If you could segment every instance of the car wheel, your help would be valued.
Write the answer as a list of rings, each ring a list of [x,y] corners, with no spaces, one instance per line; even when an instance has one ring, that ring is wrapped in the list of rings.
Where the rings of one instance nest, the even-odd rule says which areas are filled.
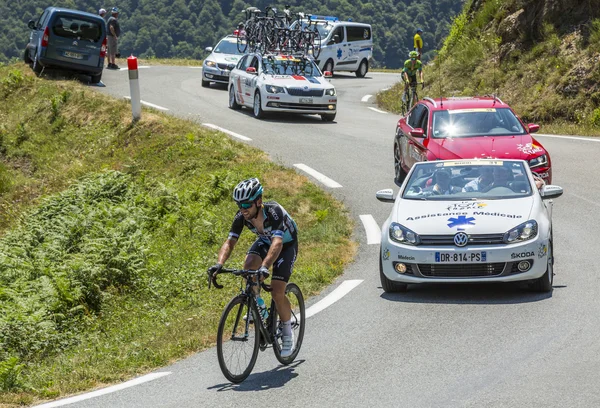
[[[334,121],[335,117],[336,117],[336,113],[332,114],[321,114],[321,117],[322,121],[330,122]]]
[[[206,88],[210,86],[210,81],[207,81],[203,79],[201,81],[201,86]]]
[[[533,281],[530,288],[534,291],[547,293],[553,291],[553,278],[554,274],[553,269],[554,260],[553,253],[553,247],[552,238],[550,238],[548,245],[547,264],[547,268],[545,273],[539,278]]]
[[[254,117],[258,119],[261,119],[265,117],[265,114],[262,108],[261,101],[260,91],[258,90],[255,92],[253,109]]]
[[[379,263],[380,279],[383,290],[387,293],[406,292],[409,285],[402,283],[394,282],[388,279],[383,272],[383,268],[381,254],[381,248],[380,246],[379,257]]]
[[[91,75],[91,82],[92,84],[96,84],[100,83],[102,77],[102,73],[101,73],[97,75]]]
[[[32,69],[37,76],[40,76],[43,70],[43,67],[39,63],[37,57],[37,51],[35,55],[34,54],[34,59],[32,65]]]
[[[394,180],[397,185],[401,186],[403,182],[407,175],[407,174],[402,165],[402,161],[400,153],[400,148],[398,143],[394,143],[394,160],[395,176]]]
[[[358,69],[355,73],[358,78],[364,78],[368,71],[368,61],[363,59],[360,64]]]
[[[234,85],[232,85],[229,90],[229,108],[234,110],[238,110],[242,107],[236,101]]]
[[[334,66],[333,61],[332,59],[329,59],[324,66],[324,72],[327,71],[331,72],[332,76],[334,72],[333,70]]]
[[[27,64],[31,64],[32,62],[32,61],[29,55],[29,51],[27,47],[24,52],[23,59],[23,61]]]

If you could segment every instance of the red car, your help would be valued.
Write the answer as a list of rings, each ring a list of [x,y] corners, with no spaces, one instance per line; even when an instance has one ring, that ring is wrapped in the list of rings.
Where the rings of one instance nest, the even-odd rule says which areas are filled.
[[[489,158],[506,159],[522,159],[527,161],[532,171],[544,179],[547,184],[551,184],[552,177],[550,156],[544,148],[531,134],[539,131],[539,125],[533,124],[525,125],[509,106],[496,96],[434,99],[425,98],[417,103],[408,113],[398,121],[394,144],[395,183],[400,185],[415,162],[452,159]]]

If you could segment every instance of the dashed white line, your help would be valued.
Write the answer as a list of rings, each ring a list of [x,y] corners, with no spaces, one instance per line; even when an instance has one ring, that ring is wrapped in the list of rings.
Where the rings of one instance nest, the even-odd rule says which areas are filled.
[[[370,109],[376,112],[384,114],[387,114],[387,112],[371,107],[368,107],[368,109]]]
[[[205,123],[202,125],[222,132],[230,135],[244,141],[251,141],[252,139],[234,132],[228,130],[213,124]]]
[[[365,229],[367,237],[367,244],[371,245],[374,244],[379,244],[381,240],[381,230],[377,223],[371,214],[366,215],[359,215]]]
[[[567,139],[579,140],[595,142],[600,142],[600,138],[596,137],[597,138],[591,137],[583,137],[563,136],[559,135],[541,134],[537,134],[533,136],[538,136],[554,138]]]
[[[343,186],[338,183],[324,175],[309,167],[304,164],[294,164],[294,166],[310,175],[328,187],[333,188],[340,188]]]
[[[366,102],[374,95],[366,95],[361,98],[361,102]]]
[[[328,295],[312,306],[307,309],[305,317],[308,318],[320,312],[342,298],[361,283],[364,281],[362,280],[347,280],[342,282],[339,286]]]
[[[165,111],[169,111],[169,109],[161,106],[157,105],[141,100],[141,104],[157,109]],[[124,96],[124,98],[129,100],[132,99],[128,96]]]
[[[388,88],[384,88],[380,91],[387,91],[392,88],[390,87],[386,87]]]
[[[154,380],[170,374],[172,372],[156,372],[158,373],[153,373],[119,384],[95,391],[60,400],[55,401],[36,406],[36,408],[48,408],[57,407],[78,402],[106,394],[111,393],[127,388],[138,385],[142,383]]]

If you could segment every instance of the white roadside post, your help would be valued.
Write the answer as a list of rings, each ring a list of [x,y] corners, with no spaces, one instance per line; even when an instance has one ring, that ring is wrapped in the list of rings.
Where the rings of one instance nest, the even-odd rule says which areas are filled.
[[[136,121],[141,118],[141,104],[139,83],[138,76],[138,67],[137,58],[132,55],[127,58],[128,69],[130,88],[131,103],[132,109],[133,120]]]

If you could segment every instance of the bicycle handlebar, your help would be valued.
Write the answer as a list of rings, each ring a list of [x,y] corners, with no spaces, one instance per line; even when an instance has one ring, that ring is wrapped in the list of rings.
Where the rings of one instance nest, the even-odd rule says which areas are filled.
[[[212,283],[217,289],[221,289],[225,286],[219,284],[217,281],[217,275],[224,273],[230,273],[234,275],[243,277],[247,279],[252,276],[256,276],[260,279],[265,279],[271,274],[267,272],[261,272],[258,270],[250,270],[227,268],[222,268],[220,271],[213,275],[212,276],[208,270],[207,272],[209,276],[208,279],[208,288],[210,289]],[[269,292],[273,289],[262,281],[260,283],[263,289]]]

